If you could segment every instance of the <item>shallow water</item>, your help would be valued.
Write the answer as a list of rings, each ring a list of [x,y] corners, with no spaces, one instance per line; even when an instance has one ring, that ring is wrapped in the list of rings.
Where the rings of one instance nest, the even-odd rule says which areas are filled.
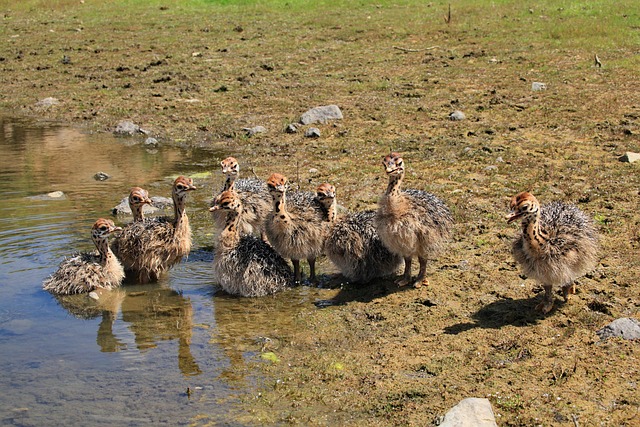
[[[211,275],[211,223],[205,208],[212,189],[221,185],[221,179],[205,177],[194,182],[201,189],[187,205],[195,235],[193,254],[158,282],[150,285],[127,285],[96,302],[85,296],[56,298],[41,289],[42,280],[55,270],[62,259],[78,250],[92,250],[90,227],[97,217],[110,217],[110,211],[133,185],[144,186],[153,195],[169,196],[172,175],[201,173],[216,168],[222,153],[165,148],[147,150],[143,144],[105,134],[85,134],[75,129],[0,118],[0,194],[3,200],[0,210],[0,362],[4,370],[0,378],[0,423],[4,425],[118,425],[234,423],[234,408],[239,398],[251,392],[260,380],[248,366],[257,360],[266,343],[274,347],[292,324],[293,318],[306,310],[313,310],[313,301],[323,298],[323,291],[309,288],[295,289],[273,297],[257,299],[232,298],[219,293]],[[41,200],[35,196],[54,191],[64,191],[65,200]],[[112,175],[107,181],[96,181],[92,176],[100,171]],[[125,224],[130,218],[118,217],[115,222]]]

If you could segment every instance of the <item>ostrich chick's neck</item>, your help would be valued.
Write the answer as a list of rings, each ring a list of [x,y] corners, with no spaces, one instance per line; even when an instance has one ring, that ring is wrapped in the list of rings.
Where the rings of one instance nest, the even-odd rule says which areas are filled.
[[[541,228],[540,223],[540,213],[538,212],[535,217],[523,222],[522,224],[523,230],[523,234],[528,242],[532,248],[538,249],[546,243],[548,239],[548,234]]]

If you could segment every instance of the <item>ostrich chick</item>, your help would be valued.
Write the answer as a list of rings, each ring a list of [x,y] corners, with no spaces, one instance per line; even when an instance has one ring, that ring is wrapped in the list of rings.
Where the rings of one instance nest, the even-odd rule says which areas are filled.
[[[111,249],[123,265],[127,269],[137,261],[141,246],[141,238],[144,227],[137,223],[145,221],[143,210],[144,205],[152,203],[147,191],[139,187],[133,187],[130,191],[128,201],[133,217],[133,221],[123,228],[122,232],[114,238],[111,244]]]
[[[554,306],[553,288],[561,286],[565,301],[569,300],[569,295],[575,293],[575,280],[594,268],[597,259],[598,243],[598,235],[592,219],[574,205],[556,201],[541,207],[537,199],[529,192],[522,192],[513,197],[510,205],[511,211],[507,218],[508,224],[520,218],[522,226],[522,231],[513,242],[512,253],[515,259],[521,266],[525,275],[534,279],[543,285],[545,294],[542,302],[535,308],[546,315]]]
[[[292,272],[286,261],[267,243],[251,235],[241,235],[239,231],[239,223],[243,208],[240,197],[234,191],[225,191],[218,197],[214,206],[209,209],[213,212],[218,211],[226,213],[226,222],[223,230],[220,235],[213,266],[216,277],[223,289],[229,294],[247,297],[257,297],[275,293],[284,289],[291,283]]]
[[[288,179],[282,175],[275,173],[268,178],[267,186],[273,199],[273,209],[266,220],[266,232],[270,243],[282,257],[291,258],[294,268],[294,279],[298,284],[301,280],[300,259],[307,259],[310,267],[310,281],[315,282],[315,259],[322,254],[324,243],[330,228],[330,223],[323,207],[312,193],[298,192],[292,193],[290,199],[287,198]]]
[[[91,237],[97,249],[98,253],[81,253],[63,261],[58,270],[43,283],[43,289],[56,294],[66,295],[70,294],[87,293],[99,289],[111,290],[119,287],[124,277],[124,269],[109,247],[108,240],[109,234],[123,229],[114,225],[113,221],[101,218],[96,221],[92,228]]]
[[[241,234],[259,234],[264,241],[267,240],[265,232],[265,222],[272,206],[271,198],[264,181],[253,178],[248,178],[238,179],[240,168],[237,160],[233,157],[228,157],[221,162],[223,173],[226,177],[224,186],[220,194],[214,197],[212,206],[215,205],[222,192],[231,190],[237,193],[243,206],[243,210],[239,220],[238,227]],[[226,214],[221,210],[213,210],[212,215],[217,228],[220,229],[226,224]]]
[[[379,205],[375,221],[380,238],[389,251],[404,258],[405,264],[403,276],[396,282],[399,287],[413,283],[417,287],[427,283],[425,279],[427,260],[434,257],[443,250],[445,244],[450,237],[453,221],[450,211],[443,201],[434,195],[424,191],[413,189],[402,190],[401,185],[405,172],[403,160],[398,153],[392,153],[383,158],[383,164],[389,179],[387,189],[379,201]],[[412,281],[411,272],[411,264],[414,256],[418,257],[420,268],[417,278]]]
[[[172,196],[174,207],[174,216],[145,219],[141,221],[135,221],[127,227],[128,240],[118,240],[114,246],[114,251],[121,260],[126,271],[132,275],[140,283],[147,283],[158,279],[162,273],[168,270],[189,254],[191,247],[191,230],[185,208],[186,201],[189,191],[197,190],[191,179],[180,175],[174,182],[172,189]]]

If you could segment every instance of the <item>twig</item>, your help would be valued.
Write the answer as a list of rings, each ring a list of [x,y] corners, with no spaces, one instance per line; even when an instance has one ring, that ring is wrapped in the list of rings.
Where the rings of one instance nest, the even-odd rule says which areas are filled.
[[[441,47],[436,45],[437,46],[426,47],[428,48],[416,49],[406,48],[398,46],[393,46],[394,49],[397,49],[406,52],[418,52],[427,50],[431,50]]]
[[[448,9],[448,15],[444,17],[445,22],[448,24],[451,22],[451,5],[449,2]]]
[[[601,69],[602,65],[602,64],[597,54],[595,54],[594,57],[594,65]]]
[[[574,427],[579,427],[578,418],[576,415],[572,414],[571,416],[574,424],[576,426]]]

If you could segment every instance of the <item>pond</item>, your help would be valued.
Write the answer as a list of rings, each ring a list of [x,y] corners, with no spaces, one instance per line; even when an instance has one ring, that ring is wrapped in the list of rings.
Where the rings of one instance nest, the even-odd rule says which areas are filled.
[[[233,298],[220,293],[211,274],[213,231],[207,208],[213,189],[223,185],[218,169],[219,160],[229,154],[202,149],[182,149],[171,147],[147,148],[141,141],[104,134],[88,134],[73,128],[0,118],[0,253],[0,362],[4,370],[0,378],[0,423],[4,425],[174,425],[214,423],[241,424],[237,404],[252,393],[261,382],[252,363],[259,361],[265,339],[275,343],[292,328],[296,317],[314,308],[313,302],[325,297],[323,290],[306,287],[297,288],[272,297],[256,299]],[[186,207],[194,230],[194,249],[191,255],[157,283],[145,285],[127,285],[96,302],[83,295],[59,300],[41,289],[43,279],[56,270],[61,260],[77,251],[93,250],[89,228],[98,217],[111,218],[111,211],[135,184],[148,189],[151,195],[170,197],[171,176],[196,174],[198,188]],[[38,196],[55,191],[64,192],[63,199],[49,200]],[[103,182],[93,178],[98,171],[112,176]],[[125,224],[131,218],[117,216],[116,223]]]

